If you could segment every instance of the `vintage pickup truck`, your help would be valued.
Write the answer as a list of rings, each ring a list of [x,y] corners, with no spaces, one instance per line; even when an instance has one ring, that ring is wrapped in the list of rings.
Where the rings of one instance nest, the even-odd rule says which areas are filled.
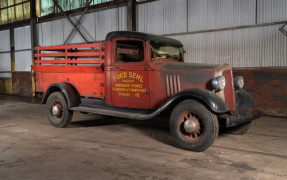
[[[46,105],[47,116],[50,123],[56,127],[66,127],[71,121],[74,111],[84,112],[138,120],[145,120],[160,116],[168,117],[171,134],[177,144],[181,148],[193,151],[203,151],[210,147],[218,135],[219,127],[227,129],[231,132],[239,134],[247,133],[252,120],[260,117],[260,112],[253,112],[254,102],[252,98],[243,88],[244,82],[242,77],[233,78],[231,65],[200,64],[184,63],[184,55],[183,44],[179,41],[166,37],[138,32],[117,31],[108,33],[105,40],[97,43],[41,47],[36,47],[35,63],[32,67],[34,71],[36,93],[42,93],[43,97],[42,103]]]

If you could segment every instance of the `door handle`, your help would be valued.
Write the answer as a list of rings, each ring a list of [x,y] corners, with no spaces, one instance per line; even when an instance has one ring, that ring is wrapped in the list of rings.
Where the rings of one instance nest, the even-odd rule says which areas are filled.
[[[111,67],[107,67],[107,70],[118,69],[119,69],[119,67],[109,66]]]

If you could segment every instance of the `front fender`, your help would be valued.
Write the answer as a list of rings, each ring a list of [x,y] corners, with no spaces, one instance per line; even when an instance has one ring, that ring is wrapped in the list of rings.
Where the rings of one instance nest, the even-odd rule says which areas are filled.
[[[50,94],[52,94],[54,92],[59,91],[63,92],[67,101],[68,107],[69,108],[76,106],[78,106],[79,102],[80,102],[79,97],[79,95],[75,88],[70,84],[65,82],[58,82],[50,85],[45,92],[45,93],[42,100],[42,104],[45,104]]]
[[[183,99],[192,99],[196,100],[200,102],[204,105],[210,110],[214,113],[220,114],[229,112],[229,109],[225,102],[218,96],[212,91],[206,90],[205,89],[193,88],[194,89],[190,89],[184,90],[176,94],[168,100],[172,102]]]
[[[243,115],[249,111],[249,107],[255,106],[254,100],[253,99],[251,95],[246,91],[242,89],[237,91],[236,92],[235,96],[236,100],[237,111],[239,115]]]
[[[187,89],[179,92],[173,96],[168,99],[162,106],[150,114],[142,116],[138,116],[134,119],[140,120],[144,120],[149,119],[155,117],[165,110],[177,103],[181,102],[183,100],[188,99],[192,99],[196,100],[204,105],[212,112],[217,114],[230,113],[230,111],[228,107],[223,100],[219,97],[213,92],[208,90],[196,88],[192,88],[194,89]]]

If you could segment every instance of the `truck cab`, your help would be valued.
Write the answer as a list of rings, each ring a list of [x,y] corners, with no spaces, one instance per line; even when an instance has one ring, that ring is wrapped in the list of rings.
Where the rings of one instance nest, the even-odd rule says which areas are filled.
[[[48,120],[55,127],[66,127],[70,122],[74,111],[99,114],[138,120],[145,120],[164,115],[169,123],[171,134],[180,148],[195,151],[203,151],[212,145],[218,134],[220,127],[236,134],[245,134],[248,130],[252,120],[259,118],[261,114],[251,110],[255,105],[251,96],[243,89],[244,81],[241,76],[233,78],[231,65],[225,64],[220,65],[212,64],[199,64],[185,63],[183,44],[179,41],[166,37],[139,32],[115,31],[107,34],[105,41],[93,44],[56,46],[52,47],[37,47],[36,62],[32,67],[35,72],[36,86],[36,92],[43,93],[43,99],[42,103],[46,105]],[[58,58],[53,60],[45,60],[46,57]]]

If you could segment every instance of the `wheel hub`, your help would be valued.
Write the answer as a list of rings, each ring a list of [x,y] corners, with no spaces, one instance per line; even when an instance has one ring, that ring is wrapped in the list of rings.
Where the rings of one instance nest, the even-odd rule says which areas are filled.
[[[186,111],[182,113],[178,120],[178,129],[181,133],[182,136],[189,141],[197,141],[202,135],[204,130],[203,127],[201,118],[194,112],[190,111]]]
[[[185,131],[189,133],[193,133],[197,130],[197,126],[195,122],[192,120],[186,120],[184,123],[184,127]]]
[[[52,107],[52,111],[53,115],[57,116],[58,114],[59,116],[60,110],[59,112],[59,107],[55,105],[55,106]]]

